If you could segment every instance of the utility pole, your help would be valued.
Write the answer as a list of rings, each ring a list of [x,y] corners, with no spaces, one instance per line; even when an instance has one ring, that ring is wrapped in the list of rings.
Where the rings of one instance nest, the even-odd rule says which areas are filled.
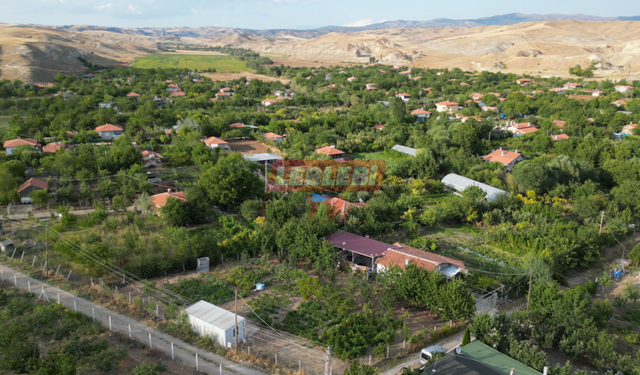
[[[45,251],[46,255],[46,259],[45,263],[46,267],[46,277],[49,277],[49,272],[48,253],[48,220],[46,223],[46,249]]]
[[[238,328],[237,309],[237,287],[235,290],[235,349],[237,354],[238,348],[238,338],[239,332]]]
[[[602,232],[603,221],[605,213],[603,210],[601,213],[601,219],[599,231],[599,234],[603,233]]]
[[[532,282],[532,271],[530,271],[530,275],[529,290],[527,301],[527,311],[529,311],[530,301],[531,294]]]

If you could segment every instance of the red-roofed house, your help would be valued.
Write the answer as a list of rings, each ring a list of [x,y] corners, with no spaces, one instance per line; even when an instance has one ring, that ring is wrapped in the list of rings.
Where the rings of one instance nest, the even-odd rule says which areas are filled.
[[[41,145],[37,141],[36,139],[27,139],[19,138],[17,139],[9,140],[4,142],[3,146],[5,149],[7,155],[12,155],[16,148],[22,146],[30,146],[34,148],[34,149],[38,149]]]
[[[183,202],[187,202],[188,201],[184,192],[172,192],[170,188],[167,192],[162,193],[151,196],[151,200],[153,207],[154,205],[156,215],[160,215],[160,209],[165,206],[169,198],[177,199]]]
[[[246,127],[247,126],[242,123],[233,123],[229,125],[229,128],[235,128],[237,129]]]
[[[483,98],[484,95],[480,93],[474,93],[470,95],[469,95],[471,99],[475,100],[479,100]]]
[[[42,152],[47,153],[55,153],[59,150],[61,149],[65,149],[70,147],[70,145],[60,142],[54,142],[46,145],[42,148]]]
[[[264,134],[264,137],[274,142],[279,143],[284,139],[284,137],[280,135],[273,133],[269,132]]]
[[[413,247],[398,243],[395,243],[387,249],[382,256],[377,259],[376,263],[378,273],[384,272],[390,268],[396,266],[404,270],[406,266],[412,263],[418,267],[431,271],[441,271],[446,277],[450,279],[462,272],[466,272],[466,268],[463,262],[451,258],[421,250]]]
[[[566,126],[566,121],[554,120],[553,119],[552,124],[555,126],[559,128],[564,128],[565,124]]]
[[[411,96],[411,95],[406,93],[402,93],[400,94],[396,94],[396,97],[398,97],[404,101],[404,102],[408,102],[410,100]]]
[[[412,111],[411,110],[411,114],[415,116],[417,116],[417,120],[420,121],[424,121],[425,119],[430,117],[431,114],[432,113],[423,109],[417,109]]]
[[[32,191],[39,190],[48,190],[48,183],[39,179],[31,178],[19,186],[17,192],[23,197],[27,197]]]
[[[142,150],[143,165],[145,168],[158,167],[162,166],[162,162],[163,156],[159,153],[152,151],[148,150],[144,150],[143,152]]]
[[[203,141],[210,149],[220,148],[226,151],[231,151],[229,144],[225,141],[219,138],[215,137],[209,137],[211,138],[203,139]]]
[[[274,99],[265,99],[264,101],[263,99],[261,103],[265,106],[270,106],[274,104],[278,103],[278,101]]]
[[[366,84],[366,90],[370,91],[374,91],[378,90],[378,89],[375,83],[370,83]]]
[[[566,140],[570,138],[568,135],[564,134],[560,134],[558,135],[551,135],[551,138],[554,142],[559,141]]]
[[[507,129],[507,130],[512,132],[515,136],[520,136],[525,134],[529,134],[538,131],[538,129],[534,126],[529,123],[512,123]]]
[[[456,102],[445,101],[436,103],[436,110],[439,112],[450,112],[448,113],[457,112],[459,109],[459,104]]]
[[[351,207],[362,207],[367,205],[364,203],[354,203],[338,198],[332,198],[322,202],[322,204],[328,205],[328,212],[330,217],[337,217],[343,219],[348,211]]]
[[[93,130],[98,133],[101,139],[107,140],[111,139],[115,139],[123,133],[123,128],[119,126],[111,124],[106,124],[98,127]]]
[[[169,95],[171,97],[184,97],[187,95],[182,91],[177,91],[175,92],[170,92]]]
[[[170,84],[167,86],[167,90],[170,92],[175,92],[182,91],[180,87],[174,84]]]
[[[332,145],[330,146],[323,147],[314,151],[318,153],[330,156],[334,159],[342,159],[345,153],[345,152],[339,150]]]
[[[561,87],[566,90],[573,89],[581,88],[584,86],[581,84],[577,83],[567,82]]]
[[[384,129],[385,127],[385,125],[381,124],[377,124],[379,125],[374,125],[374,129],[378,131],[380,131]]]
[[[140,95],[134,92],[132,92],[128,94],[127,93],[126,97],[133,98],[139,98]]]
[[[347,81],[352,82],[356,81],[357,79],[358,78],[353,76],[348,78],[347,77]]]
[[[503,164],[508,170],[512,169],[517,161],[523,160],[522,155],[516,151],[517,152],[506,151],[501,148],[494,151],[483,158],[484,161],[491,162],[498,162]]]
[[[616,85],[615,87],[615,91],[618,92],[622,93],[626,92],[630,90],[633,90],[633,86],[625,85]]]
[[[531,79],[523,78],[516,80],[516,83],[520,84],[522,86],[528,86],[532,81]]]
[[[631,124],[624,125],[622,128],[622,129],[621,133],[630,135],[634,135],[633,130],[634,129],[639,125],[637,124],[629,123]]]

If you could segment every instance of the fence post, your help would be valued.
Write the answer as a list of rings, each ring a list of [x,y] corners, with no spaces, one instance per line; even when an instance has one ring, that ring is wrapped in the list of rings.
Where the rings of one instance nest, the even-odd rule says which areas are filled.
[[[59,266],[58,266],[56,271],[54,275],[54,277],[58,275],[57,274],[60,268],[60,263]]]
[[[18,288],[16,276],[14,273],[14,282],[15,288]]]
[[[74,311],[78,312],[77,311],[77,309],[76,300],[74,300]]]
[[[406,340],[403,340],[403,351],[405,349],[406,345]]]
[[[68,282],[72,273],[72,271],[71,269],[68,275],[67,280]]]
[[[61,294],[57,293],[57,298],[59,305],[61,303],[60,300],[60,295]]]
[[[251,355],[250,352],[250,346],[247,347],[248,351],[248,355],[250,356]]]
[[[275,363],[276,367],[278,362],[277,361],[277,354],[275,354]]]
[[[11,258],[12,260],[14,256],[17,249],[18,248],[14,248],[14,252],[13,250]]]
[[[302,371],[301,366],[301,360],[299,360],[299,372],[301,372]]]
[[[369,366],[371,366],[372,361],[372,357],[370,354],[369,356]]]
[[[195,354],[196,364],[196,371],[199,371],[198,358],[198,353]]]
[[[132,335],[131,326],[129,323],[128,327],[129,333],[129,338],[132,339]]]
[[[112,329],[111,316],[110,314],[108,318],[109,322],[109,330],[111,333]]]
[[[149,333],[149,344],[151,350],[152,348],[152,342],[151,333]]]
[[[132,303],[131,298],[131,292],[127,293],[129,294],[129,304],[131,304]]]
[[[95,321],[95,312],[93,307],[92,309],[92,319],[94,323]]]
[[[22,262],[24,257],[24,252],[23,250],[20,261]]]
[[[37,256],[38,255],[35,255],[33,261],[32,262],[32,266],[30,267],[34,267]]]
[[[391,347],[387,346],[387,355],[386,357],[388,360],[389,356],[390,348]]]
[[[174,344],[175,343],[171,342],[171,356],[172,360],[175,360],[174,353]]]
[[[30,294],[31,292],[31,287],[29,279],[28,281],[28,290]]]

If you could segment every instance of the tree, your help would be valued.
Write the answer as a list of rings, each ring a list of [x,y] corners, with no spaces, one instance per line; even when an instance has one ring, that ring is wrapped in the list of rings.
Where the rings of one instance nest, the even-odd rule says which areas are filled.
[[[470,343],[470,330],[468,326],[467,326],[465,330],[461,344],[462,347]]]
[[[29,197],[33,203],[37,206],[43,207],[54,197],[48,191],[43,189],[44,190],[36,190],[32,191],[29,195]]]
[[[123,196],[118,196],[113,199],[112,209],[118,212],[122,212],[126,210],[129,204],[128,200]]]
[[[148,213],[152,205],[152,201],[150,196],[145,192],[143,192],[135,201],[135,206],[136,206],[138,210],[142,211],[144,213]]]
[[[168,225],[175,226],[183,226],[189,224],[190,220],[189,209],[187,203],[177,198],[169,197],[164,206],[160,210],[161,215],[163,219]]]
[[[405,102],[401,99],[397,97],[393,99],[392,99],[390,107],[391,114],[393,119],[399,123],[405,122],[404,121],[407,111]]]
[[[359,361],[353,361],[349,367],[345,370],[344,375],[375,375],[379,374],[379,369],[365,364],[361,365]]]
[[[230,207],[236,207],[246,200],[260,197],[263,193],[263,183],[260,178],[255,175],[253,171],[257,168],[256,164],[245,160],[237,154],[232,155],[220,158],[216,164],[206,166],[201,176],[200,183],[200,187],[206,192],[213,203]]]
[[[513,172],[513,176],[521,191],[535,191],[539,196],[553,189],[557,182],[557,173],[552,169],[534,160],[519,162],[515,167]]]

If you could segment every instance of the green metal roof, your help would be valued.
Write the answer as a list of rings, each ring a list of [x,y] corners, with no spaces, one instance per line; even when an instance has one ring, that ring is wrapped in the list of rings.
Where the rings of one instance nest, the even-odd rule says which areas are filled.
[[[516,370],[516,375],[524,374],[537,375],[541,375],[541,373],[492,348],[478,340],[476,340],[462,347],[462,355],[466,357],[480,362],[484,365],[494,370],[500,374],[509,374],[512,368]]]

